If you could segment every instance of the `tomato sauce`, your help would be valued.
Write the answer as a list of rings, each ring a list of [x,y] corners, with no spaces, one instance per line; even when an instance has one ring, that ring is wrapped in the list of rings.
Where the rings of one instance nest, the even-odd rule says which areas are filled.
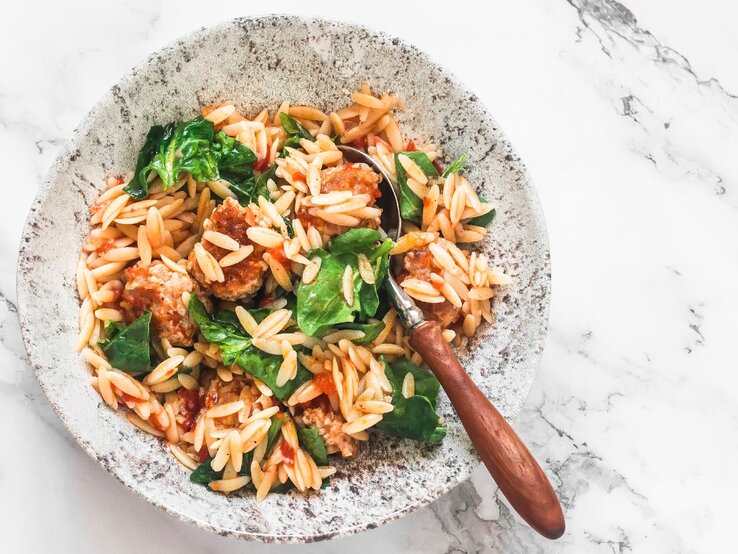
[[[366,150],[368,146],[368,141],[366,136],[364,136],[350,142],[349,145],[355,148],[362,150]]]
[[[180,411],[184,416],[184,421],[181,423],[185,431],[190,431],[194,428],[196,418],[202,407],[203,399],[198,390],[191,390],[180,388],[178,391],[178,396],[180,400]]]
[[[268,251],[275,260],[285,267],[289,267],[289,260],[286,256],[283,246],[281,244],[277,247],[268,249]]]
[[[286,441],[282,441],[280,448],[280,450],[285,459],[285,463],[293,464],[294,462],[295,451]]]
[[[331,374],[326,372],[327,373],[321,373],[317,375],[313,378],[313,382],[315,386],[325,394],[331,394],[336,392],[336,387]]]
[[[104,254],[108,252],[114,245],[115,239],[109,239],[99,247],[97,249],[98,254]]]
[[[208,449],[206,445],[203,445],[203,446],[197,454],[198,456],[198,460],[200,463],[204,463],[206,461],[210,458],[210,455]]]
[[[261,159],[257,161],[257,162],[254,166],[254,170],[259,171],[265,171],[269,166],[269,157],[265,157]]]

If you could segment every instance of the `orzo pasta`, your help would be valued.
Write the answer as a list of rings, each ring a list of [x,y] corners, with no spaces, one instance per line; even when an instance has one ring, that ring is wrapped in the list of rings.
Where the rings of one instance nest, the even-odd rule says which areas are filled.
[[[421,363],[382,288],[392,262],[401,285],[428,317],[442,323],[446,340],[460,346],[484,322],[493,323],[492,303],[497,287],[511,283],[507,275],[471,246],[482,239],[495,211],[461,174],[465,157],[441,170],[441,152],[433,145],[419,146],[403,137],[394,113],[402,103],[392,94],[376,95],[364,84],[348,106],[332,111],[284,103],[272,114],[264,110],[250,120],[228,101],[205,109],[192,121],[151,128],[130,181],[114,177],[91,210],[91,228],[75,274],[81,305],[77,346],[92,369],[92,384],[111,408],[124,410],[133,425],[166,441],[175,459],[191,472],[191,480],[226,494],[251,487],[260,501],[270,492],[317,490],[336,470],[330,456],[354,457],[372,429],[432,444],[440,443],[446,431],[436,411],[437,379],[416,364]],[[380,230],[379,175],[368,165],[346,162],[337,144],[349,144],[366,152],[393,178],[400,192],[404,234],[396,244]]]

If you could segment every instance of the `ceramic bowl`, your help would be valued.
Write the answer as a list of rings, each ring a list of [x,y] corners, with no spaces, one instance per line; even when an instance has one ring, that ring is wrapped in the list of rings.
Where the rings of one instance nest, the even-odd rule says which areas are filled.
[[[305,542],[345,535],[372,528],[427,504],[469,477],[479,460],[445,396],[439,402],[449,433],[441,446],[431,447],[376,434],[356,459],[338,463],[338,474],[320,494],[274,494],[258,504],[252,494],[219,495],[188,481],[188,474],[169,453],[163,443],[132,426],[121,414],[106,407],[91,386],[88,368],[74,349],[79,303],[75,288],[75,265],[88,228],[89,208],[110,175],[127,175],[134,166],[138,148],[151,125],[195,116],[200,106],[231,99],[245,112],[254,114],[266,106],[274,110],[283,99],[331,109],[345,105],[350,93],[366,81],[377,91],[395,92],[407,103],[399,121],[407,137],[440,145],[446,162],[465,152],[469,157],[467,177],[487,200],[497,203],[498,213],[482,249],[515,280],[495,299],[496,325],[486,326],[459,356],[473,379],[508,419],[519,412],[534,378],[544,342],[550,298],[549,253],[543,215],[528,174],[510,144],[479,99],[447,71],[412,46],[396,38],[358,26],[319,19],[271,16],[236,20],[194,32],[158,52],[119,81],[88,114],[53,165],[30,212],[21,243],[18,272],[19,311],[25,344],[38,380],[54,409],[84,450],[129,489],[174,516],[220,534],[271,542]]]

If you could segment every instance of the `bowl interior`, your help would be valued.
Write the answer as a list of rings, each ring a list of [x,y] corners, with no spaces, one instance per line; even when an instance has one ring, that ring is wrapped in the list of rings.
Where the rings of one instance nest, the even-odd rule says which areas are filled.
[[[233,21],[193,33],[157,53],[123,79],[93,108],[55,163],[31,211],[22,240],[18,273],[19,310],[25,343],[38,379],[53,406],[79,443],[114,476],[145,499],[183,519],[223,534],[280,542],[317,540],[370,528],[426,504],[468,477],[479,461],[444,395],[439,405],[449,429],[443,445],[433,448],[382,435],[373,438],[356,459],[339,463],[339,473],[328,488],[310,496],[274,494],[258,504],[252,495],[218,495],[188,481],[188,475],[158,440],[134,428],[122,415],[107,408],[89,384],[89,373],[81,357],[74,352],[79,302],[75,288],[75,265],[88,228],[89,208],[109,175],[128,175],[134,165],[137,151],[151,125],[194,116],[199,106],[230,99],[251,115],[268,106],[272,111],[284,100],[315,105],[327,110],[345,105],[350,92],[366,81],[376,90],[398,93],[407,105],[399,120],[407,138],[441,145],[446,162],[465,152],[469,157],[467,177],[487,200],[497,203],[497,215],[482,249],[515,280],[495,299],[496,325],[484,328],[461,355],[465,367],[483,391],[509,419],[518,413],[534,378],[546,331],[550,291],[549,256],[544,221],[533,187],[521,162],[480,101],[453,77],[413,47],[391,37],[356,26],[322,20],[275,16]]]

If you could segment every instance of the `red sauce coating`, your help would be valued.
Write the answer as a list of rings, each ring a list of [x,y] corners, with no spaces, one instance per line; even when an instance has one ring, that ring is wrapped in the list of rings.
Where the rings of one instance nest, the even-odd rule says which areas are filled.
[[[283,245],[280,244],[278,247],[272,248],[268,250],[272,257],[282,265],[289,268],[289,260],[286,255],[284,251]]]
[[[98,254],[103,254],[108,252],[114,245],[114,239],[109,239],[99,247],[97,249]]]
[[[313,382],[318,389],[322,391],[325,395],[331,394],[336,392],[336,387],[331,374],[326,372],[327,373],[321,373],[317,375],[313,378]]]
[[[265,171],[269,166],[269,159],[268,157],[264,157],[256,162],[254,166],[254,170],[259,171]]]
[[[203,445],[203,446],[197,454],[198,456],[198,462],[203,463],[209,459],[210,457],[208,449],[206,445]]]
[[[184,420],[181,424],[185,431],[190,431],[194,429],[196,418],[202,407],[203,403],[203,398],[200,394],[199,390],[191,390],[180,388],[178,391],[178,396],[180,400],[180,405],[179,410],[184,416]]]
[[[366,151],[368,144],[367,136],[363,136],[350,142],[349,145],[355,148]]]
[[[280,450],[285,459],[285,463],[294,464],[294,458],[295,452],[293,448],[285,441],[283,441],[280,446]]]

